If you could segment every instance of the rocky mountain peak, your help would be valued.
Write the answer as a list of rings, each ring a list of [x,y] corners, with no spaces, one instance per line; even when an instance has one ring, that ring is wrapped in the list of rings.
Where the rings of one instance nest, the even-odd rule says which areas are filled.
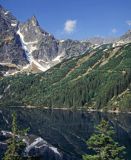
[[[9,66],[11,64],[17,65],[21,66],[26,64],[28,63],[25,57],[25,52],[22,48],[22,46],[19,38],[17,34],[16,34],[18,23],[19,23],[15,17],[9,11],[5,9],[1,6],[0,7],[0,64],[5,65],[5,64]]]
[[[16,18],[10,13],[12,12],[10,12],[4,8],[0,5],[0,15],[1,27],[3,25],[7,26],[11,28],[17,28],[18,22]]]
[[[0,12],[6,12],[7,11],[1,4],[0,7]]]
[[[131,29],[127,31],[124,35],[120,37],[120,40],[124,42],[131,42]]]
[[[89,38],[88,40],[90,43],[100,45],[104,43],[104,38],[97,36],[95,37]]]
[[[33,26],[39,26],[38,20],[37,20],[36,16],[32,16],[28,21],[28,23],[29,23]]]
[[[113,38],[110,38],[96,37],[85,40],[87,41],[70,40],[72,39],[63,40],[59,40],[57,39],[51,34],[42,29],[36,17],[37,16],[33,16],[25,22],[24,23],[20,23],[9,11],[5,9],[0,5],[0,31],[1,35],[0,36],[1,40],[0,45],[1,45],[0,58],[0,62],[5,63],[9,63],[19,65],[26,65],[26,69],[30,67],[32,73],[32,65],[36,71],[41,70],[41,71],[45,71],[56,64],[60,62],[64,59],[68,59],[72,57],[78,56],[83,54],[95,45],[92,44],[102,45],[100,44],[114,43],[114,45],[118,45],[120,44],[116,43],[117,39]],[[121,37],[120,40],[122,43],[131,41],[131,30],[129,30],[126,34]],[[29,64],[27,63],[30,62]]]
[[[117,41],[119,39],[116,37],[109,37],[111,36],[107,37],[103,37],[95,36],[97,37],[93,37],[86,40],[89,41],[91,43],[95,45],[100,45],[104,44],[113,43]]]
[[[21,48],[21,55],[22,57],[22,52],[25,53],[25,57],[20,59],[24,59],[26,56],[25,65],[29,60],[31,68],[32,66],[40,69],[38,70],[44,71],[48,69],[52,66],[58,63],[63,59],[65,58],[69,58],[73,56],[77,56],[84,53],[89,47],[89,43],[80,42],[80,41],[69,40],[62,41],[63,43],[55,38],[53,35],[47,32],[41,28],[37,19],[35,16],[33,16],[25,22],[23,23],[19,23],[16,19],[16,18],[12,16],[12,14],[1,6],[1,12],[2,17],[0,20],[0,30],[4,30],[2,32],[8,39],[12,36],[12,41],[10,41],[10,47],[12,43],[14,45],[20,46],[17,48]],[[13,58],[13,62],[12,60],[12,56],[10,59],[10,54],[12,54],[15,52],[15,48],[14,50],[8,50],[8,54],[9,58],[2,58],[5,57],[3,50],[0,54],[1,54],[0,60],[4,62],[8,62],[15,63],[19,64],[18,60]],[[2,44],[3,49],[5,48],[6,44],[4,45]],[[19,55],[20,55],[18,51],[17,49],[18,56]],[[13,40],[15,40],[15,44],[14,44]],[[9,33],[5,32],[9,31]],[[8,48],[11,49],[11,47]],[[17,57],[16,54],[15,57]]]
[[[130,29],[125,33],[127,34],[131,34],[131,29]]]
[[[125,36],[130,37],[131,39],[131,29],[129,29],[125,34]]]

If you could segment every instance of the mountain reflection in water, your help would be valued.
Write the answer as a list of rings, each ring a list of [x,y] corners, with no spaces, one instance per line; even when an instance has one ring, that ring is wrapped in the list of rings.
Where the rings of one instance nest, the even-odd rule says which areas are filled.
[[[0,128],[2,128],[2,130],[10,130],[11,114],[14,110],[17,114],[17,121],[20,128],[26,128],[30,127],[30,133],[41,137],[49,143],[57,148],[66,155],[70,157],[74,157],[76,159],[81,159],[81,155],[89,152],[86,145],[85,141],[90,137],[94,130],[94,126],[96,126],[102,119],[109,120],[111,124],[112,125],[113,125],[116,132],[116,140],[121,144],[126,146],[128,154],[128,159],[131,159],[131,114],[121,113],[120,114],[108,113],[93,112],[89,113],[84,111],[58,110],[43,109],[37,108],[39,109],[35,109],[17,108],[14,107],[10,108],[0,109]]]

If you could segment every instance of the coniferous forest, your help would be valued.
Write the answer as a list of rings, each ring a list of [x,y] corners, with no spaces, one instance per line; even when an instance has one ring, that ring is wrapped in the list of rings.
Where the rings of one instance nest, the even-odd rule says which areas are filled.
[[[95,49],[89,50],[83,55],[76,58],[71,58],[62,62],[44,73],[40,73],[34,74],[30,73],[29,75],[25,74],[18,74],[14,76],[6,77],[1,77],[0,82],[0,95],[2,95],[0,102],[0,106],[36,106],[54,108],[77,108],[94,109],[117,110],[126,111],[130,111],[131,98],[130,94],[131,90],[131,45],[129,44],[113,48],[111,44],[106,44],[108,45],[103,45]]]

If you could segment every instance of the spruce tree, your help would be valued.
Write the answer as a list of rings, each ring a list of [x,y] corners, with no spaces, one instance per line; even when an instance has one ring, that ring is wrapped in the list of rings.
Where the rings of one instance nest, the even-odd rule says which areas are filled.
[[[28,131],[27,130],[23,130],[23,131],[18,130],[18,129],[16,121],[16,115],[14,112],[12,115],[12,127],[11,132],[12,130],[12,135],[10,139],[7,142],[8,146],[3,158],[3,160],[22,160],[21,153],[22,149],[26,146],[25,145],[21,138],[20,137],[24,135],[26,135],[24,134]]]
[[[111,127],[108,122],[104,120],[102,120],[100,124],[96,127],[96,132],[91,136],[87,142],[87,145],[89,149],[91,149],[94,154],[88,155],[89,154],[83,155],[83,160],[125,160],[124,155],[125,157],[125,148],[124,146],[120,146],[113,138],[115,134],[115,130],[114,132],[112,125]]]

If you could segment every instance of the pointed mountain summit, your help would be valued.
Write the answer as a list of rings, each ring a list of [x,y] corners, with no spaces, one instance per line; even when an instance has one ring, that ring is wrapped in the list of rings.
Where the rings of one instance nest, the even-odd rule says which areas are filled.
[[[24,68],[24,72],[31,72],[45,71],[65,59],[70,59],[68,58],[79,56],[84,54],[88,51],[94,48],[104,44],[113,43],[113,46],[118,46],[125,43],[131,42],[131,32],[130,30],[117,41],[117,39],[107,39],[99,37],[97,37],[83,41],[73,40],[68,39],[66,40],[60,40],[56,39],[53,35],[42,29],[36,17],[37,16],[33,16],[25,22],[24,23],[20,23],[9,11],[5,9],[0,5],[0,34],[1,32],[0,39],[1,39],[0,43],[1,47],[0,54],[0,62],[3,63],[7,63],[14,64],[21,67],[22,65],[22,68],[18,69],[23,72],[23,67]],[[25,70],[26,67],[26,71]]]
[[[18,21],[16,18],[16,17],[13,16],[11,12],[6,9],[2,6],[0,4],[0,14],[1,20],[4,19],[2,20],[6,22],[3,22],[7,24],[7,22],[9,26],[10,25],[12,27],[17,27]]]
[[[131,42],[131,29],[127,31],[124,35],[120,37],[120,41],[121,40],[125,42]]]
[[[71,40],[67,40],[63,41],[55,39],[55,37],[41,28],[37,19],[36,16],[33,16],[25,22],[24,23],[20,23],[9,11],[0,6],[0,29],[2,33],[2,34],[6,35],[7,34],[8,39],[12,39],[12,41],[10,40],[10,48],[8,44],[9,50],[4,50],[7,46],[3,45],[3,42],[2,45],[3,49],[1,53],[0,54],[0,61],[5,63],[6,62],[20,65],[21,64],[27,64],[27,62],[30,62],[32,68],[32,65],[35,66],[35,70],[45,71],[46,70],[65,59],[67,59],[73,56],[77,56],[82,54],[92,45],[88,42],[84,42]],[[9,55],[6,58],[5,54]],[[31,73],[34,70],[34,69],[31,69]],[[26,69],[29,66],[25,66]],[[13,45],[18,45],[16,46],[11,46]],[[16,49],[19,48],[19,50]],[[17,50],[17,55],[16,53]]]
[[[7,11],[1,4],[0,7],[0,12],[6,12]]]
[[[36,16],[32,16],[28,21],[30,24],[31,22],[33,26],[39,26],[38,20],[37,20]]]

